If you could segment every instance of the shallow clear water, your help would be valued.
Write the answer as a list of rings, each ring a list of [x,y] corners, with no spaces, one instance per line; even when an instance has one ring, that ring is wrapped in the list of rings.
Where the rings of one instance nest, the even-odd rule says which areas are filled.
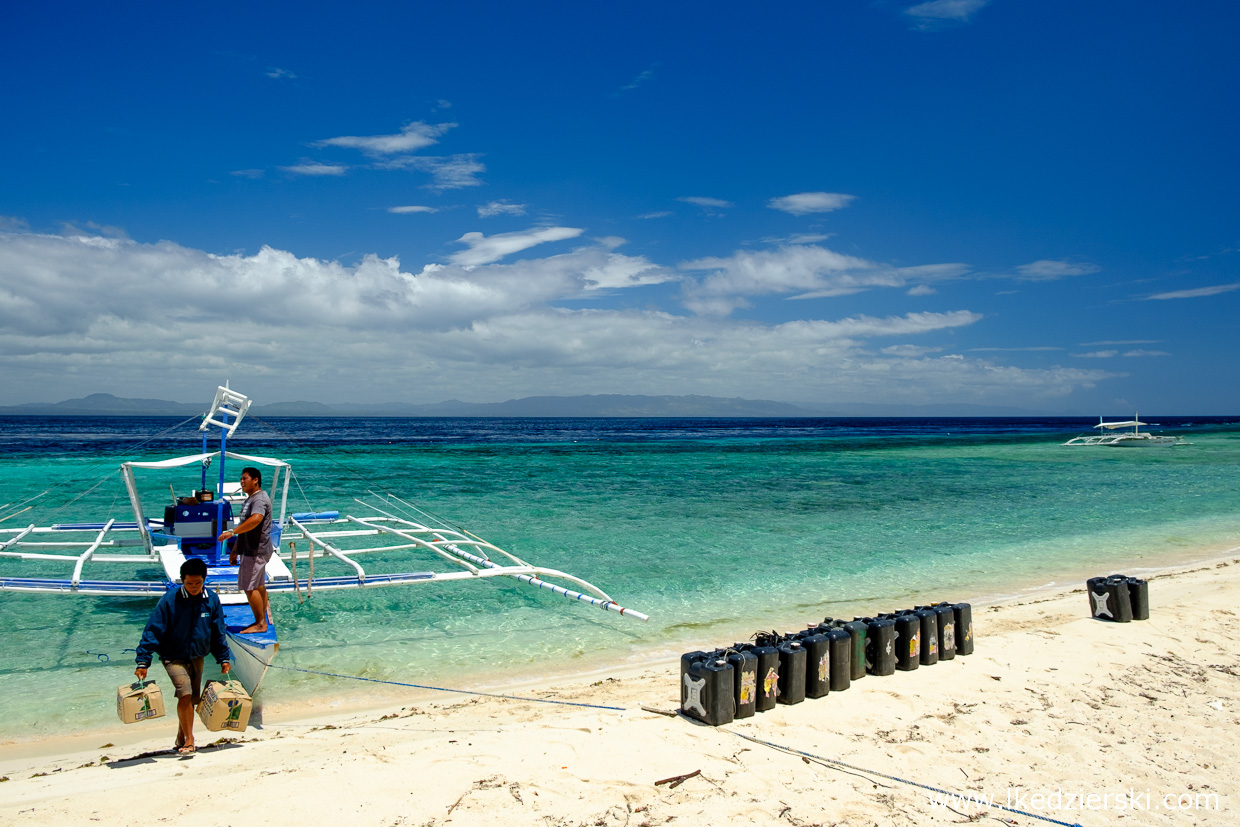
[[[1157,449],[1066,449],[1058,443],[1089,428],[1087,420],[282,420],[246,422],[230,448],[289,459],[297,474],[289,509],[368,512],[351,499],[371,489],[400,495],[535,564],[568,571],[599,585],[620,603],[652,615],[646,625],[507,580],[317,594],[303,605],[292,595],[272,597],[282,645],[277,665],[421,684],[470,687],[725,644],[761,628],[788,628],[826,615],[849,616],[941,599],[974,600],[1045,582],[1129,566],[1154,566],[1209,548],[1240,546],[1240,423],[1223,419],[1162,417],[1157,432],[1183,432],[1193,444]],[[5,656],[0,662],[1,738],[20,738],[113,724],[114,688],[131,678],[132,652],[153,601],[0,593]],[[3,527],[130,516],[116,468],[122,459],[167,457],[199,449],[193,425],[130,448],[176,423],[172,420],[0,419],[0,504]],[[259,694],[264,703],[281,706],[314,696],[372,697],[385,687],[273,669]],[[143,477],[144,496],[162,505],[171,481],[180,492],[195,487],[193,472],[169,471]],[[424,570],[443,566],[426,558],[367,561],[368,570]],[[44,565],[0,560],[0,575],[51,573]]]

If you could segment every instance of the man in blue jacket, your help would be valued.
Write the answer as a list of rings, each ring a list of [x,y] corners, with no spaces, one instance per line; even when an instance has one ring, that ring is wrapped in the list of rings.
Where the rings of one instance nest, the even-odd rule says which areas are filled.
[[[231,654],[225,635],[226,630],[221,603],[217,595],[205,587],[206,563],[198,558],[189,558],[181,566],[182,587],[168,590],[150,616],[136,651],[136,677],[145,680],[154,653],[159,656],[175,688],[179,726],[175,747],[181,755],[192,755],[196,750],[193,730],[195,709],[200,702],[204,657],[210,651],[226,675],[231,669]]]

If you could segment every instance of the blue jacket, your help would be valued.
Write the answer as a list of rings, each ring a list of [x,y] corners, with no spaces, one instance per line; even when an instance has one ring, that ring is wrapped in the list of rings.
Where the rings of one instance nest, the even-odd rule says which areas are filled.
[[[154,653],[162,660],[184,661],[204,657],[209,651],[220,664],[232,660],[226,637],[226,628],[221,604],[217,595],[205,586],[200,596],[192,596],[182,587],[169,588],[151,614],[136,651],[136,662],[139,667],[149,668]]]

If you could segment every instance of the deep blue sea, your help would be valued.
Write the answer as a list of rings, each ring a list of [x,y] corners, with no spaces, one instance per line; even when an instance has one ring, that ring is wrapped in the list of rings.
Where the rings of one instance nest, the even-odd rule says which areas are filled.
[[[1155,449],[1071,448],[1059,444],[1094,425],[1092,418],[874,419],[247,419],[229,445],[234,451],[285,458],[295,469],[289,509],[369,514],[354,498],[389,491],[536,564],[569,572],[597,584],[621,604],[650,614],[649,624],[600,611],[506,579],[316,594],[303,604],[291,594],[271,598],[282,644],[277,665],[403,682],[469,688],[632,663],[745,638],[758,629],[790,629],[828,615],[851,617],[939,599],[980,601],[1117,570],[1139,571],[1222,553],[1240,544],[1240,417],[1147,416],[1153,432],[1183,435],[1189,444]],[[0,741],[114,725],[115,688],[132,679],[132,655],[153,600],[0,592],[0,621],[5,643],[0,666]],[[122,460],[167,458],[200,450],[196,419],[0,418],[0,529],[131,516],[117,468]],[[258,697],[269,710],[333,698],[348,702],[402,697],[398,688],[273,669]],[[143,499],[162,507],[171,485],[180,493],[197,487],[194,470],[144,472]],[[71,565],[0,559],[0,575],[70,575]],[[436,557],[377,560],[371,570],[446,570]],[[95,570],[99,579],[122,579],[124,572]]]

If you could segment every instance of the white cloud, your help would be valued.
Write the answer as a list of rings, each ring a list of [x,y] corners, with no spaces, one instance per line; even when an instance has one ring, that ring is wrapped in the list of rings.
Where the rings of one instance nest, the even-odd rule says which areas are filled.
[[[1123,357],[1158,357],[1171,355],[1170,353],[1163,351],[1140,349],[1134,349],[1122,353]]]
[[[275,79],[296,79],[298,76],[289,70],[281,68],[273,68],[265,73],[267,77]]]
[[[452,123],[428,124],[419,121],[408,124],[398,134],[367,136],[343,136],[315,142],[314,146],[331,146],[357,149],[368,155],[381,156],[412,152],[437,143],[439,137],[458,124]]]
[[[405,206],[395,206],[387,208],[387,212],[395,214],[407,214],[430,213],[438,212],[438,209],[431,206],[411,205]]]
[[[657,211],[634,216],[639,219],[654,219],[667,217],[673,215],[674,213],[670,211]]]
[[[1016,267],[1016,273],[1020,279],[1034,281],[1044,281],[1055,280],[1066,277],[1091,274],[1099,271],[1100,267],[1090,264],[1077,264],[1064,261],[1052,260],[1041,260]]]
[[[279,167],[285,171],[296,175],[313,176],[342,176],[348,170],[348,166],[307,161],[296,165]]]
[[[739,251],[726,258],[710,257],[682,263],[681,270],[710,272],[705,277],[685,282],[685,305],[699,314],[725,315],[738,307],[748,306],[746,297],[770,294],[790,294],[790,298],[807,299],[846,295],[877,287],[904,287],[908,282],[959,277],[969,270],[964,264],[944,264],[896,268],[839,253],[817,245],[791,245],[763,251]]]
[[[622,87],[615,93],[617,96],[623,93],[637,88],[638,86],[654,77],[654,70],[658,65],[657,63],[640,73],[632,82]]]
[[[856,196],[838,193],[819,192],[807,192],[769,199],[768,207],[786,212],[795,215],[804,215],[818,213],[830,212],[846,207],[854,200]]]
[[[1240,282],[1205,287],[1160,293],[1149,296],[1146,300],[1163,300],[1206,297],[1234,291],[1240,289]]]
[[[477,206],[478,217],[490,217],[498,215],[509,215],[518,216],[526,214],[528,205],[522,204],[516,204],[505,201],[492,201],[486,204]]]
[[[1081,343],[1081,346],[1090,347],[1115,346],[1153,344],[1158,344],[1162,340],[1152,340],[1145,339],[1141,340],[1107,340]]]
[[[938,291],[926,284],[920,284],[914,286],[907,291],[907,295],[915,297],[920,296],[935,295]]]
[[[521,231],[499,234],[488,237],[479,232],[466,233],[456,242],[467,245],[468,249],[450,256],[450,261],[454,264],[469,266],[492,263],[512,254],[544,243],[574,238],[582,234],[583,229],[563,227],[544,227]]]
[[[712,197],[694,196],[687,197],[679,197],[676,200],[686,203],[692,204],[710,212],[721,209],[731,208],[735,205],[732,202]]]
[[[933,357],[939,341],[917,341],[978,323],[981,315],[967,310],[826,319],[806,318],[777,324],[677,314],[659,309],[608,308],[598,303],[615,292],[679,278],[677,273],[639,256],[620,256],[615,238],[550,257],[503,263],[440,263],[407,272],[397,259],[367,255],[354,265],[302,257],[266,246],[253,255],[217,255],[167,242],[151,244],[97,236],[66,236],[0,232],[0,351],[5,354],[6,382],[0,385],[0,404],[77,396],[98,390],[145,397],[156,382],[163,398],[193,400],[224,380],[266,402],[300,398],[361,401],[469,399],[492,401],[528,395],[598,393],[700,394],[781,399],[839,399],[1021,403],[1058,396],[1117,374],[1062,368],[1029,371],[956,355]],[[478,262],[559,237],[577,237],[573,228],[543,228],[505,237],[477,238],[468,246]],[[875,353],[873,341],[893,338],[900,343]],[[573,309],[557,305],[573,298]]]
[[[1070,354],[1074,357],[1079,358],[1094,358],[1101,359],[1112,358],[1120,354],[1118,350],[1111,349],[1109,350],[1105,350],[1082,353]]]
[[[885,355],[918,358],[932,353],[941,352],[943,348],[911,345],[906,344],[904,345],[894,345],[882,348],[880,352]]]
[[[239,170],[230,171],[230,175],[252,179],[258,179],[264,177],[265,173],[263,169],[243,169]]]
[[[936,24],[949,23],[967,23],[975,13],[988,4],[989,0],[930,0],[906,9],[904,13],[916,19],[920,27],[930,27]]]
[[[429,156],[398,156],[378,161],[373,165],[379,169],[413,169],[431,173],[434,181],[427,187],[436,190],[456,189],[482,185],[477,176],[486,171],[486,167],[478,161],[479,154],[459,154],[445,157]]]

